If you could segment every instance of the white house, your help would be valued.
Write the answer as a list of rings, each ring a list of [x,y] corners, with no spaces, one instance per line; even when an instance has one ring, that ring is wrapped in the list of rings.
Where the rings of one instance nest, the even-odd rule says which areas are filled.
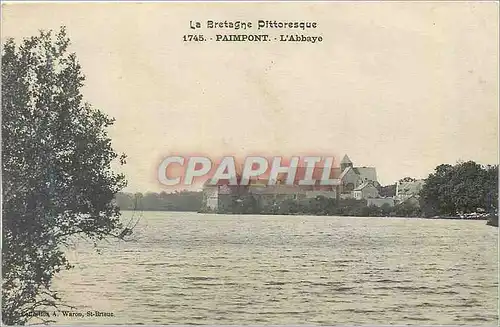
[[[354,189],[353,194],[354,198],[358,200],[366,199],[371,198],[375,198],[379,197],[379,193],[377,188],[375,187],[373,182],[371,181],[366,181]]]

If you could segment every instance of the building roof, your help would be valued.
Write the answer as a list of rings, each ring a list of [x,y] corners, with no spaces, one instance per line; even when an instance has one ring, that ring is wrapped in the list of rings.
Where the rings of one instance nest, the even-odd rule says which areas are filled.
[[[348,172],[352,170],[356,173],[351,166],[348,166],[340,175],[338,178],[342,180]]]
[[[376,167],[354,167],[352,166],[352,162],[348,156],[347,153],[343,158],[341,162],[341,166],[343,164],[348,164],[348,167],[342,172],[341,173],[338,178],[343,179],[346,174],[352,169],[352,170],[355,174],[359,175],[362,180],[378,181],[377,180]]]
[[[297,167],[296,174],[293,182],[293,186],[299,186],[305,190],[311,190],[315,189],[330,190],[332,189],[332,185],[321,185],[320,182],[324,171],[324,167],[315,167],[312,177],[315,181],[315,185],[299,185],[299,181],[303,180],[306,173],[307,167]],[[267,186],[269,179],[269,170],[265,173],[258,177],[250,177],[248,185],[261,186]],[[222,179],[218,181],[216,185],[209,184],[210,178],[203,183],[203,188],[220,186],[229,184],[229,179]],[[340,179],[341,173],[341,169],[337,167],[332,167],[330,170],[329,179]],[[279,173],[277,179],[276,184],[280,184],[283,185],[286,181],[287,177],[287,173]],[[241,181],[241,177],[239,174],[237,177],[238,185],[239,185]]]
[[[355,167],[354,170],[363,180],[377,181],[376,167]]]
[[[251,193],[258,194],[271,194],[275,195],[288,194],[297,194],[305,191],[304,187],[298,186],[279,185],[273,186],[260,186],[254,185],[249,188],[249,192]]]
[[[208,178],[203,184],[203,188],[215,187],[224,185],[228,185],[230,184],[230,180],[228,179],[219,179],[216,184],[211,184],[211,178]],[[241,180],[241,176],[237,175],[237,178],[236,176],[238,186]],[[234,184],[233,186],[235,186]]]
[[[343,158],[341,162],[341,164],[352,164],[352,162],[348,156],[347,153]]]
[[[324,167],[316,167],[313,171],[312,177],[315,181],[314,187],[321,187],[320,182],[324,171]],[[304,179],[308,167],[297,167],[296,173],[293,184],[298,186],[299,181]],[[341,172],[339,168],[334,167],[330,169],[329,179],[334,179],[339,178]],[[278,174],[278,181],[286,182],[287,176],[286,174]],[[305,185],[302,187],[307,188]]]
[[[353,190],[356,191],[360,191],[364,189],[365,188],[370,186],[375,187],[372,182],[373,181],[366,181],[364,182]]]

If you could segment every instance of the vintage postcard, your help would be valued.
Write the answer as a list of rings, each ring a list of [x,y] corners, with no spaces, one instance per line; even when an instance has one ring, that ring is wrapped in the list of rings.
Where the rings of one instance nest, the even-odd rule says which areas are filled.
[[[357,2],[6,2],[1,5],[2,323],[6,325],[399,325],[498,325],[498,232],[499,2]]]

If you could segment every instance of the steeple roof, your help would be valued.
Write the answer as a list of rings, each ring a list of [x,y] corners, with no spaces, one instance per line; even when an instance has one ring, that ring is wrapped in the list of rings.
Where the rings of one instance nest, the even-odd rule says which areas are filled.
[[[352,164],[352,162],[348,156],[347,153],[343,158],[341,162],[341,164]]]

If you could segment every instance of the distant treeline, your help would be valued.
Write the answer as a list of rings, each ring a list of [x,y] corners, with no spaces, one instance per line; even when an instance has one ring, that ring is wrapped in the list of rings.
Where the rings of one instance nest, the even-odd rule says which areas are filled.
[[[201,210],[203,197],[202,192],[186,191],[175,191],[177,192],[169,193],[163,192],[159,193],[149,192],[144,194],[142,193],[118,193],[116,196],[116,202],[121,210],[133,210],[156,211],[197,211]]]

